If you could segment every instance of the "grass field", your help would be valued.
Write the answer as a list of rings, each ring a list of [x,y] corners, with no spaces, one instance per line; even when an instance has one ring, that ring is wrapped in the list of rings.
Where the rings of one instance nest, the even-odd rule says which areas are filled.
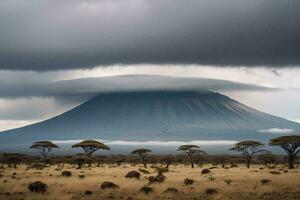
[[[149,184],[155,190],[148,194],[139,191],[141,187],[148,184],[147,177],[157,175],[156,168],[148,168],[149,174],[145,174],[141,173],[141,179],[124,178],[127,172],[134,170],[138,171],[143,166],[132,166],[124,164],[120,166],[111,166],[105,165],[101,167],[96,167],[77,169],[71,165],[66,165],[63,170],[67,170],[73,173],[71,177],[65,177],[61,176],[61,171],[55,170],[56,166],[47,167],[43,170],[29,169],[23,164],[17,168],[7,168],[1,173],[0,184],[0,199],[13,200],[22,199],[81,199],[154,199],[213,199],[225,200],[262,199],[275,200],[300,199],[300,169],[287,170],[284,166],[278,166],[274,169],[270,169],[263,166],[254,166],[249,169],[242,166],[233,168],[224,169],[220,167],[210,169],[211,173],[207,174],[201,174],[202,168],[211,168],[211,165],[207,165],[200,168],[192,168],[182,165],[170,166],[169,172],[163,173],[166,177],[165,181],[161,183]],[[38,180],[48,184],[48,191],[42,194],[30,192],[27,187],[29,183]],[[118,185],[119,189],[107,189],[103,190],[100,186],[105,181],[110,181]],[[189,178],[194,180],[193,185],[184,185],[184,178]],[[169,187],[177,188],[178,192],[164,192]],[[271,181],[263,184],[261,179],[266,179]],[[92,191],[92,194],[85,194],[86,190]],[[211,191],[211,195],[207,189],[216,189]],[[84,178],[79,178],[79,175],[84,175]]]

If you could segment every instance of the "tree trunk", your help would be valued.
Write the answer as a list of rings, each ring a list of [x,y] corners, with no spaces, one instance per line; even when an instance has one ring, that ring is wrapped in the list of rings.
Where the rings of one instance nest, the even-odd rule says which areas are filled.
[[[167,170],[169,167],[169,163],[170,165],[169,161],[166,166]]]
[[[194,168],[194,164],[191,160],[191,168]]]
[[[288,165],[289,163],[289,169],[294,169],[294,157],[293,156],[289,156]]]
[[[147,164],[145,160],[143,160],[143,164],[145,168],[147,168]]]
[[[247,167],[248,168],[250,168],[250,161],[249,157],[246,161]]]
[[[222,168],[225,168],[225,165],[223,161],[221,162]]]

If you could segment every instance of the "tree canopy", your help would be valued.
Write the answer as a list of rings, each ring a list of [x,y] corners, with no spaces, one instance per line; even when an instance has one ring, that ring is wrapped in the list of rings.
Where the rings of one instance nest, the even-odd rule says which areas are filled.
[[[141,159],[143,163],[145,168],[147,168],[146,154],[152,152],[151,150],[147,149],[146,149],[140,148],[142,149],[137,149],[131,152],[131,154],[138,154]]]
[[[251,160],[255,154],[265,152],[269,152],[266,150],[261,148],[265,146],[263,143],[256,141],[244,141],[234,144],[236,145],[228,150],[233,151],[241,152],[244,155],[246,159],[248,169],[250,166],[250,164]]]
[[[142,149],[137,149],[131,152],[133,154],[143,154],[152,152],[152,151],[148,149],[144,149],[140,148]]]
[[[39,142],[35,142],[29,147],[32,149],[36,149],[45,157],[47,157],[48,153],[54,148],[59,148],[58,146],[50,141],[37,141]]]
[[[39,142],[34,142],[30,148],[34,149],[39,148],[59,148],[58,146],[50,141],[37,141]]]
[[[287,136],[282,136],[274,138],[270,140],[269,145],[274,146],[278,146],[282,148],[288,154],[289,160],[289,167],[290,169],[294,168],[294,160],[297,155],[300,151],[300,149],[298,149],[300,146],[300,135],[291,135]]]
[[[72,148],[83,148],[83,149],[87,156],[91,156],[94,152],[100,149],[106,150],[110,150],[110,148],[104,144],[98,141],[94,140],[85,140],[76,144],[72,145]]]
[[[199,149],[200,147],[196,145],[181,145],[180,147],[179,145],[178,151],[182,151],[186,153],[190,161],[192,169],[193,167],[194,169],[194,162],[193,155],[198,153],[202,153],[205,154],[205,151],[203,151]]]

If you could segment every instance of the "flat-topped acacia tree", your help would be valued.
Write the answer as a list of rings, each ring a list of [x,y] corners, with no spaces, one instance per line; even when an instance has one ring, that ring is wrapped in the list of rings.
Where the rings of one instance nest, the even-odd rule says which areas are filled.
[[[45,158],[47,157],[50,151],[52,151],[53,148],[59,148],[58,146],[50,141],[37,141],[39,142],[34,142],[30,147],[31,149],[35,149],[39,151],[41,155]]]
[[[247,168],[250,168],[251,161],[255,154],[261,153],[264,152],[268,152],[267,150],[263,149],[261,149],[265,146],[263,143],[256,141],[244,141],[236,143],[234,147],[229,149],[230,151],[234,151],[241,152],[244,157],[245,157],[246,161]]]
[[[196,145],[183,145],[179,147],[177,151],[181,151],[185,153],[187,155],[191,165],[191,168],[194,168],[194,155],[197,154],[201,154],[199,153],[205,154],[205,151],[203,151],[199,149],[200,147]]]
[[[147,153],[153,152],[151,150],[147,149],[137,149],[133,151],[132,150],[131,154],[137,154],[141,159],[145,168],[147,168],[147,162],[146,157]]]
[[[281,136],[270,140],[269,145],[274,146],[278,146],[282,148],[288,155],[288,161],[289,169],[293,169],[294,167],[294,161],[297,155],[300,151],[300,135],[292,135],[288,136]]]
[[[106,150],[110,150],[110,148],[104,144],[98,141],[94,140],[85,140],[76,144],[72,145],[72,148],[82,148],[87,156],[90,157],[91,157],[94,152],[100,149]]]

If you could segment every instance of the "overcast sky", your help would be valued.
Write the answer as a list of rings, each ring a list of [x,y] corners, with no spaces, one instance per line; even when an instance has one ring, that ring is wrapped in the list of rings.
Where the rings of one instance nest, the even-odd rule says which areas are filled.
[[[262,111],[290,119],[300,121],[300,44],[300,0],[252,0],[247,1],[225,0],[192,0],[188,1],[176,0],[47,0],[0,0],[0,130],[22,126],[54,116],[75,106],[99,92],[126,90],[169,89],[206,89],[220,92]]]

